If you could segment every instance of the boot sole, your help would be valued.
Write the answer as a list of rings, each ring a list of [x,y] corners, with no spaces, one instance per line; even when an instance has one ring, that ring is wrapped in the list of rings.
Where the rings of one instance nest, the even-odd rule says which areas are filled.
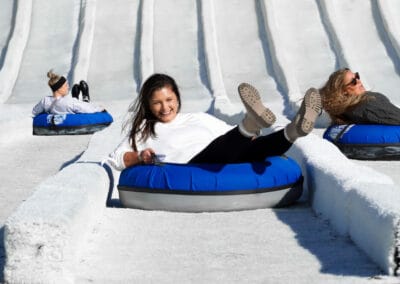
[[[263,128],[266,128],[272,125],[276,120],[276,118],[272,111],[264,106],[262,102],[259,94],[257,89],[251,85],[247,83],[241,83],[238,88],[239,95],[247,111],[251,118],[255,120],[258,125]]]
[[[309,133],[313,130],[315,122],[321,111],[322,107],[321,97],[319,93],[315,88],[310,88],[306,93],[302,104],[299,113],[299,120],[302,122],[298,126],[297,130],[301,135],[305,135]]]

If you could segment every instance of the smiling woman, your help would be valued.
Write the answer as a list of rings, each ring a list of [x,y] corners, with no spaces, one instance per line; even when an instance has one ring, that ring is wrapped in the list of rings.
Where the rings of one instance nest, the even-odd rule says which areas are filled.
[[[164,74],[154,74],[146,80],[131,110],[133,115],[124,126],[131,126],[129,134],[106,160],[115,168],[122,171],[118,186],[121,202],[126,207],[159,210],[194,212],[241,210],[292,205],[300,196],[302,191],[302,180],[301,170],[294,160],[282,156],[297,138],[305,136],[313,130],[314,123],[321,110],[321,102],[319,94],[315,89],[308,90],[299,111],[292,121],[283,129],[265,136],[260,135],[261,129],[272,125],[275,121],[275,115],[262,104],[258,91],[252,86],[246,83],[240,84],[238,89],[240,97],[247,112],[239,126],[231,126],[213,116],[206,113],[180,113],[181,101],[180,92],[174,79]]]
[[[160,89],[155,91],[154,91],[153,95],[150,100],[150,110],[159,121],[164,123],[171,122],[176,116],[178,112],[180,104],[173,90],[169,87],[164,87]]]
[[[247,112],[239,125],[232,126],[207,113],[180,113],[181,103],[181,96],[175,80],[166,74],[153,74],[144,82],[137,99],[131,108],[132,116],[124,125],[130,127],[129,134],[106,160],[119,171],[137,164],[153,164],[156,157],[164,157],[163,162],[174,163],[218,163],[223,164],[234,163],[263,162],[267,157],[283,155],[297,138],[305,136],[313,130],[314,123],[321,110],[321,102],[319,94],[315,89],[308,90],[301,107],[294,119],[283,129],[265,136],[260,135],[261,129],[271,126],[275,121],[275,115],[266,107],[262,104],[260,96],[257,90],[249,84],[245,83],[240,84],[238,89],[240,97]]]

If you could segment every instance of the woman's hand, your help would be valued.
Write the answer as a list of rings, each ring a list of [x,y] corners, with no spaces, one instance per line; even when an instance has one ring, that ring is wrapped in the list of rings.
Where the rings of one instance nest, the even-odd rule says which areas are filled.
[[[146,164],[150,164],[154,163],[154,158],[153,158],[155,154],[154,150],[150,148],[146,148],[138,153],[138,158],[140,162]]]
[[[125,167],[129,167],[134,165],[143,163],[144,164],[149,164],[153,163],[153,155],[155,155],[155,154],[154,150],[150,148],[147,148],[139,152],[131,151],[127,152],[123,155],[123,159]]]

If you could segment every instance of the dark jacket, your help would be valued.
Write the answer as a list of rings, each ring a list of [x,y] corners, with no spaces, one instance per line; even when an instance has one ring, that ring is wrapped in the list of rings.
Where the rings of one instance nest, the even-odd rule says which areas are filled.
[[[367,98],[363,101],[356,105],[349,108],[344,112],[342,116],[344,120],[348,121],[353,124],[377,124],[396,125],[400,125],[400,109],[391,103],[389,99],[381,93],[373,92],[366,92]]]

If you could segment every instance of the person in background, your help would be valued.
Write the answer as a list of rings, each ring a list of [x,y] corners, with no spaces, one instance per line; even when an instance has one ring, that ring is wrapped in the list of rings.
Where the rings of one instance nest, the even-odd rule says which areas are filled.
[[[48,83],[53,95],[42,98],[33,108],[32,113],[35,116],[41,113],[58,114],[83,113],[92,113],[106,111],[103,107],[90,103],[89,88],[87,83],[82,80],[79,85],[75,84],[72,89],[72,96],[67,96],[69,91],[69,86],[65,77],[56,74],[51,70],[46,74],[49,79]],[[80,92],[82,92],[83,101],[78,100]]]
[[[323,108],[329,115],[333,124],[373,124],[400,125],[400,109],[391,103],[389,99],[384,95],[378,92],[367,91],[363,85],[360,76],[358,72],[353,72],[347,68],[343,68],[332,73],[324,86],[319,91],[321,95],[323,104]]]
[[[264,161],[266,157],[284,154],[291,146],[297,138],[308,135],[313,129],[315,121],[321,110],[321,100],[318,91],[312,88],[307,91],[299,111],[293,120],[283,129],[265,136],[260,135],[262,129],[271,126],[275,121],[275,116],[272,111],[263,105],[258,91],[252,86],[246,83],[240,84],[238,90],[242,101],[246,109],[246,115],[238,126],[229,125],[223,121],[207,113],[180,113],[181,99],[178,87],[174,79],[165,74],[153,74],[145,82],[141,88],[139,95],[131,108],[132,116],[126,121],[125,126],[130,128],[128,134],[114,151],[104,160],[118,170],[138,164],[149,164],[157,162],[157,157],[163,157],[162,162],[183,163],[236,163]]]

